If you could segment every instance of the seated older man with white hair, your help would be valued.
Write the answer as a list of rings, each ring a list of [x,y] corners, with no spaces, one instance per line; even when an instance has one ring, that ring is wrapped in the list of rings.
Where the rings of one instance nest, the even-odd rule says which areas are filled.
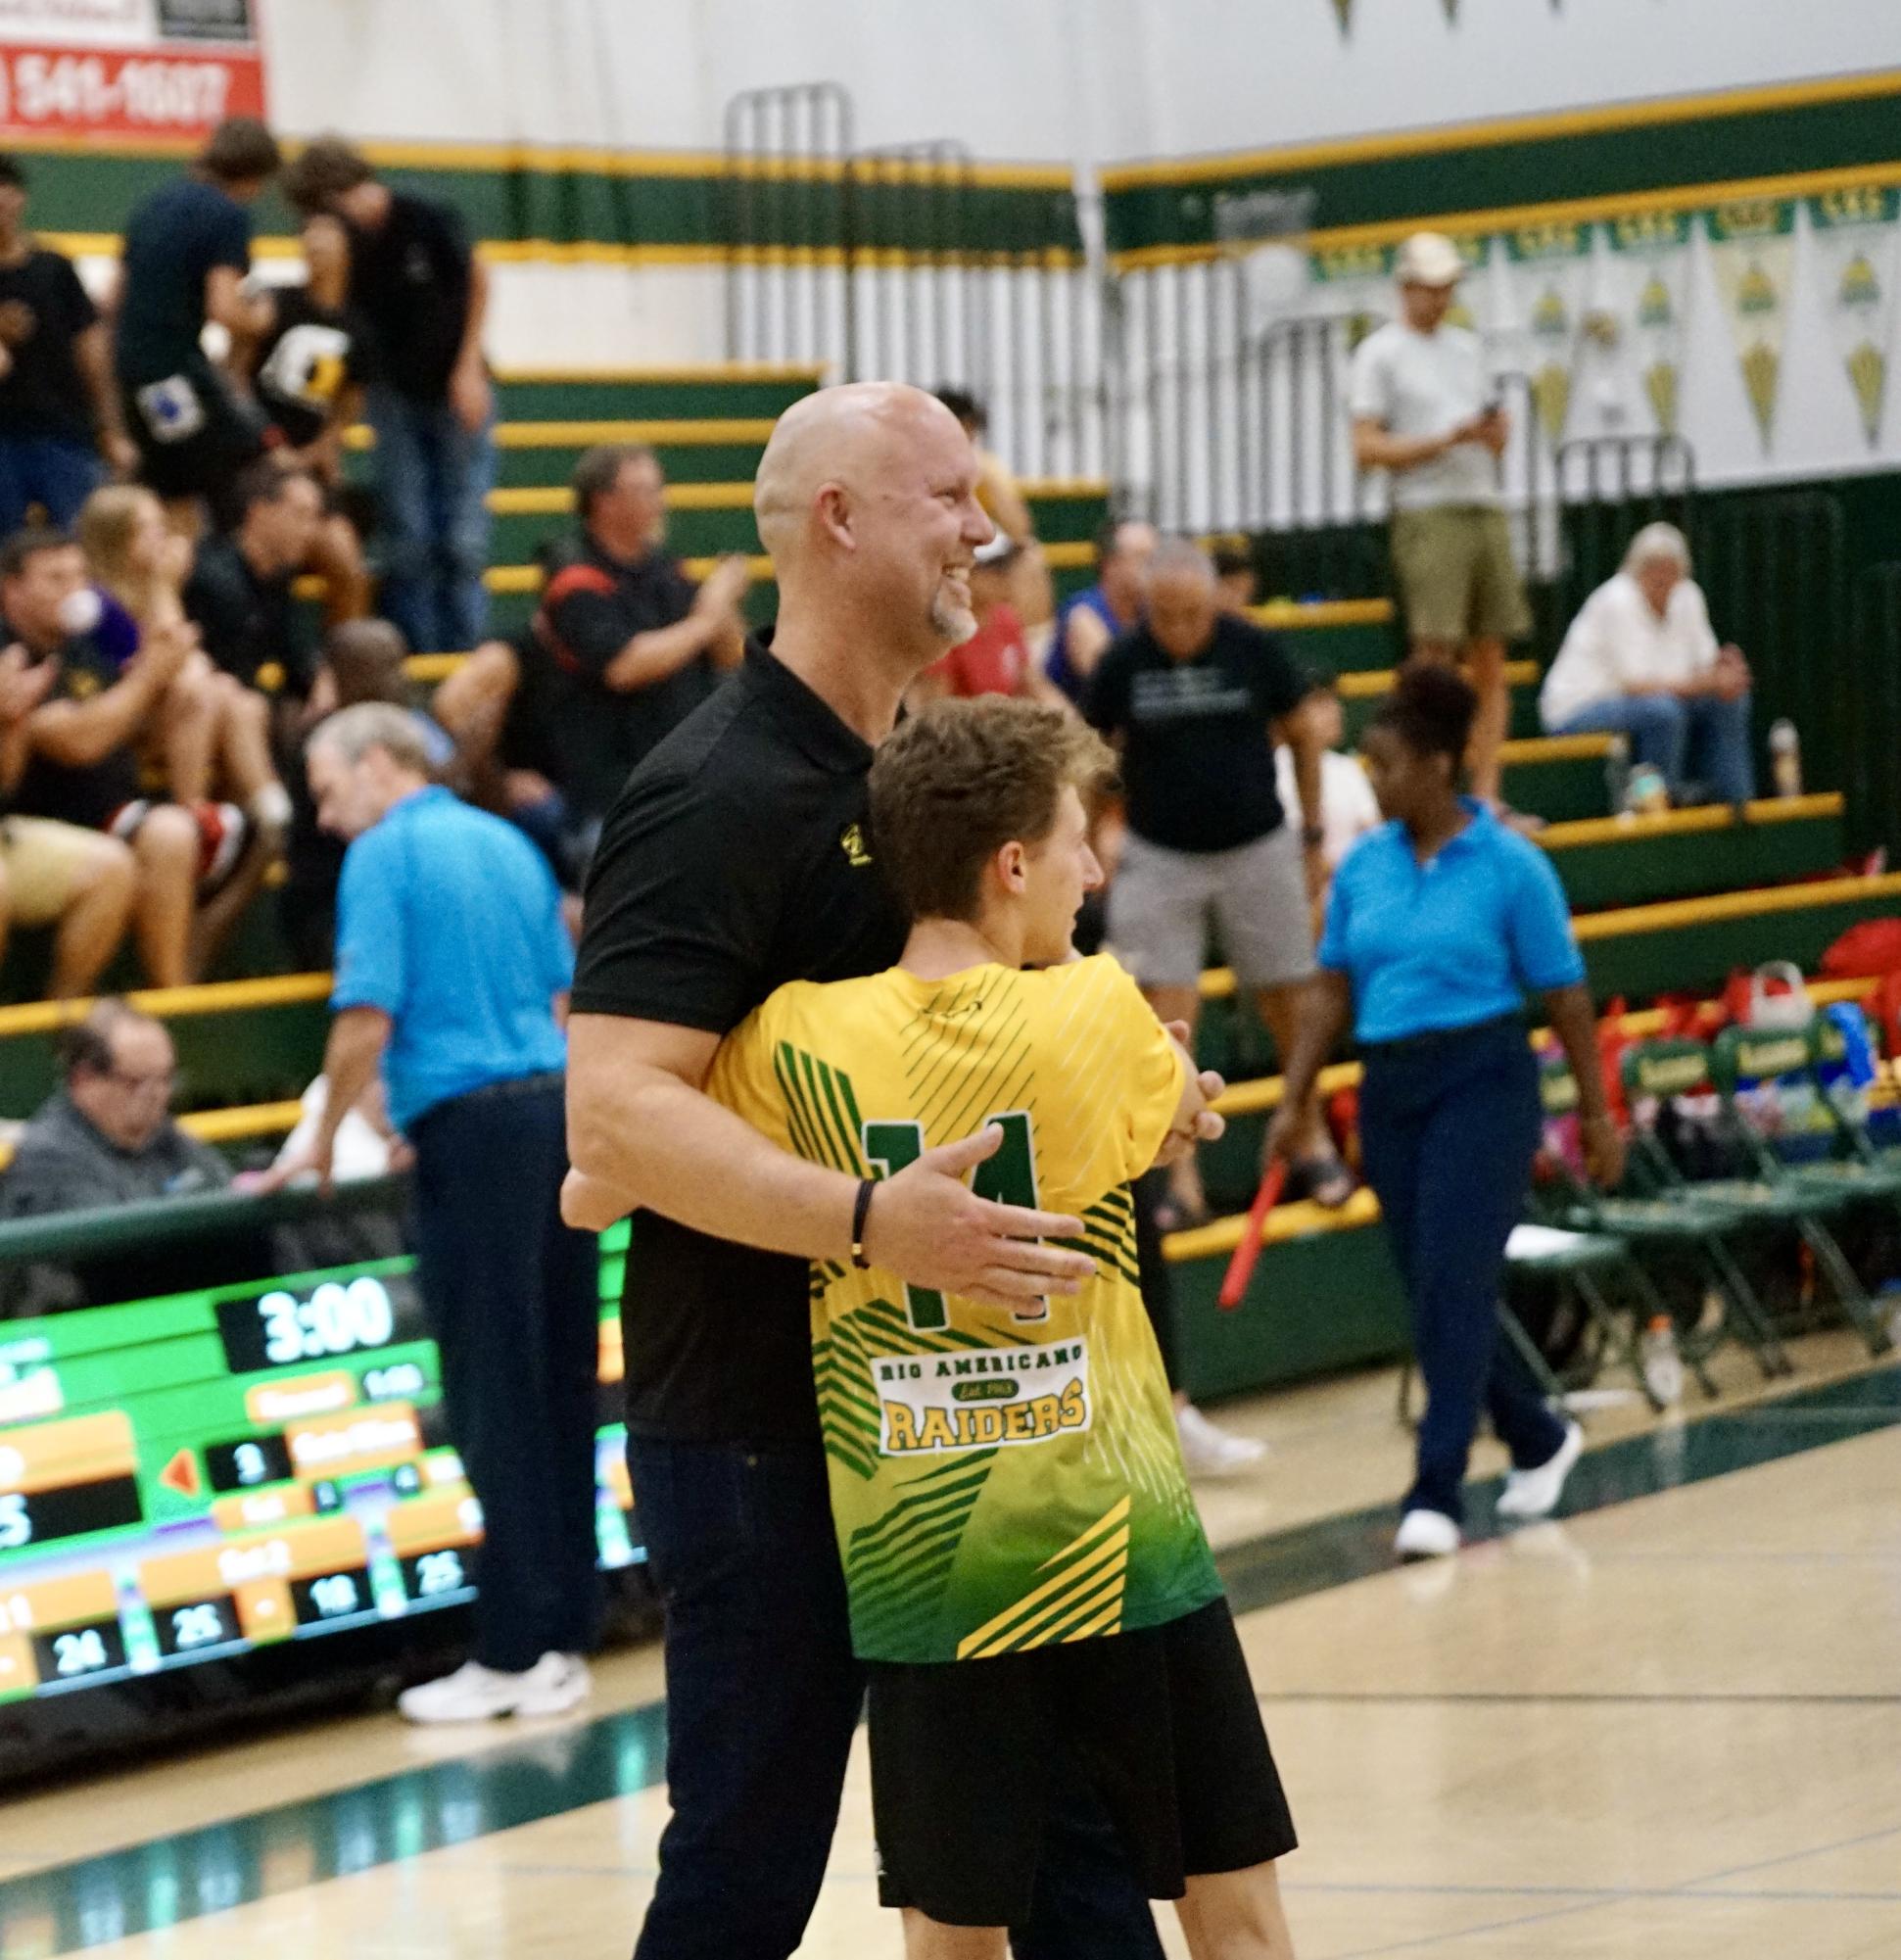
[[[1593,592],[1572,623],[1541,691],[1541,717],[1548,734],[1616,733],[1628,739],[1633,764],[1653,766],[1663,777],[1673,803],[1703,801],[1746,802],[1755,792],[1750,738],[1750,669],[1737,647],[1716,642],[1702,592],[1689,575],[1689,554],[1683,533],[1668,523],[1653,523],[1636,534],[1619,572]]]

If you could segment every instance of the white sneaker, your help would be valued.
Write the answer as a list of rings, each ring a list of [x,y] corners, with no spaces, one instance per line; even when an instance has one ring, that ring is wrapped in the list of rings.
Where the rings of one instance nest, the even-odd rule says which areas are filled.
[[[399,1713],[411,1722],[427,1724],[484,1721],[511,1714],[534,1716],[562,1713],[584,1700],[592,1687],[586,1663],[577,1656],[549,1652],[542,1656],[531,1669],[519,1672],[498,1671],[472,1660],[449,1675],[404,1691],[398,1698]]]
[[[1191,1476],[1221,1476],[1234,1474],[1259,1461],[1266,1453],[1266,1445],[1260,1441],[1232,1434],[1218,1427],[1192,1406],[1183,1406],[1176,1410],[1177,1429],[1184,1464]]]
[[[1444,1513],[1421,1507],[1406,1510],[1395,1538],[1395,1553],[1403,1560],[1411,1560],[1448,1557],[1457,1553],[1461,1544],[1460,1527],[1454,1519]]]
[[[1546,1462],[1530,1469],[1510,1470],[1495,1507],[1500,1518],[1527,1520],[1546,1518],[1559,1503],[1567,1477],[1583,1452],[1584,1435],[1580,1424],[1568,1422],[1560,1447]]]

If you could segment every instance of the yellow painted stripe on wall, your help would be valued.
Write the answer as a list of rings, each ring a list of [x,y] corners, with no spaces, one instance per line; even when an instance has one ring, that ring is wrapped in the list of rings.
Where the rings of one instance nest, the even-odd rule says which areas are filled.
[[[1270,174],[1378,159],[1413,156],[1661,125],[1735,115],[1772,113],[1792,108],[1901,95],[1901,70],[1882,70],[1865,73],[1600,105],[1571,110],[1486,120],[1180,160],[1149,160],[1105,167],[1098,176],[1106,193],[1147,185],[1183,185],[1245,174]]]

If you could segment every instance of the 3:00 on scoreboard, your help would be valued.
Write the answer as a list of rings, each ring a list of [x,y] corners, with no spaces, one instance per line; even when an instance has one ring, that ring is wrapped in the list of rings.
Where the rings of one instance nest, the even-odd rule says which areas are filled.
[[[395,1259],[0,1325],[0,1777],[32,1773],[36,1741],[52,1731],[35,1712],[112,1685],[136,1730],[140,1688],[155,1689],[174,1671],[232,1661],[235,1696],[247,1658],[319,1640],[295,1672],[316,1676],[350,1652],[350,1632],[381,1629],[383,1651],[400,1650],[404,1622],[470,1601],[482,1518],[445,1426],[438,1365],[408,1258]],[[611,1314],[602,1319],[596,1511],[601,1564],[609,1570],[640,1562],[618,1409],[619,1328]],[[620,1257],[608,1257],[603,1276],[617,1283]]]

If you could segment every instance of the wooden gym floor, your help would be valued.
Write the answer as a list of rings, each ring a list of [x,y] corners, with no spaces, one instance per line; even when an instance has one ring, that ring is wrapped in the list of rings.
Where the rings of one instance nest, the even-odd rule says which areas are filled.
[[[1385,1553],[1407,1458],[1385,1372],[1288,1392],[1221,1411],[1275,1445],[1259,1473],[1207,1491],[1207,1506],[1305,1843],[1283,1871],[1290,1913],[1305,1960],[1426,1954],[1449,1960],[1720,1960],[1775,1952],[1821,1960],[1901,1955],[1901,1364],[1871,1364],[1842,1336],[1800,1343],[1797,1384],[1771,1396],[1731,1361],[1722,1403],[1661,1424],[1630,1406],[1597,1410],[1562,1521],[1492,1538],[1488,1489],[1474,1511],[1481,1540],[1451,1564],[1393,1570]],[[9,1801],[0,1810],[0,1956],[13,1960],[80,1952],[110,1960],[273,1955],[282,1960],[625,1955],[649,1889],[665,1807],[658,1658],[642,1649],[605,1659],[593,1704],[573,1719],[483,1731],[417,1732],[385,1715],[309,1726]],[[898,1953],[896,1926],[876,1907],[862,1737],[826,1891],[802,1953],[817,1960]]]

